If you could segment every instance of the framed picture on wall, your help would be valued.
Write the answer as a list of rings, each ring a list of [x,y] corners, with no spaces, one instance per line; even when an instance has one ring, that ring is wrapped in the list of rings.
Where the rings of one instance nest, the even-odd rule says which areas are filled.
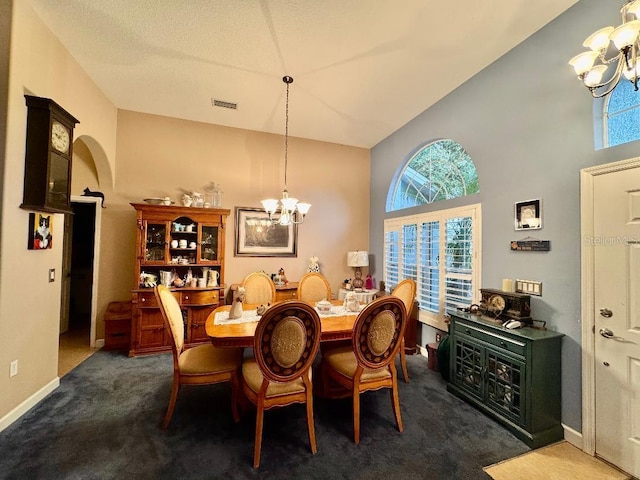
[[[542,228],[542,220],[541,199],[535,199],[515,203],[515,230],[534,230]]]
[[[51,249],[53,242],[52,232],[53,232],[53,214],[33,213],[29,213],[29,220],[28,243],[28,249],[33,250]]]
[[[297,224],[281,225],[270,221],[267,213],[260,208],[236,207],[235,212],[235,256],[297,257]]]

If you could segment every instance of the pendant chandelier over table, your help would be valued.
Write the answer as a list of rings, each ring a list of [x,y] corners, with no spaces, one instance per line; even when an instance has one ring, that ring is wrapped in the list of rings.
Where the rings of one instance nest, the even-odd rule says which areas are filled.
[[[640,0],[630,0],[621,7],[622,24],[616,27],[608,26],[598,30],[589,36],[582,44],[591,50],[579,54],[572,58],[569,63],[573,66],[578,77],[590,91],[593,97],[598,98],[604,97],[612,91],[623,77],[634,84],[634,89],[638,91],[638,82],[640,78],[640,63],[638,57],[640,49]],[[614,66],[610,70],[609,65]]]
[[[288,145],[289,100],[289,85],[293,82],[293,78],[289,76],[284,76],[282,80],[286,85],[285,129],[284,172],[284,188],[281,200],[273,199],[266,199],[261,202],[265,211],[268,213],[270,222],[284,225],[299,224],[304,222],[305,215],[307,214],[311,206],[309,203],[299,202],[297,198],[290,197],[287,188]]]

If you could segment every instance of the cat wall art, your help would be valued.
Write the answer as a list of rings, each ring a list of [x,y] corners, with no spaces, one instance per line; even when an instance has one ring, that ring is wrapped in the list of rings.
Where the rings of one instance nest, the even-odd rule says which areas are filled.
[[[29,228],[28,249],[33,250],[51,249],[53,244],[53,214],[33,213],[29,213]]]

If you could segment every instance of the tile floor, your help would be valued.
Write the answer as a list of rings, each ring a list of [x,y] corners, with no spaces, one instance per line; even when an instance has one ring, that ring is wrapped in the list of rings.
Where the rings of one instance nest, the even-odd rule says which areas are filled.
[[[60,335],[60,339],[58,372],[58,376],[62,377],[85,360],[99,349],[90,347],[90,341],[89,339],[90,333],[88,325],[86,328],[71,329]]]

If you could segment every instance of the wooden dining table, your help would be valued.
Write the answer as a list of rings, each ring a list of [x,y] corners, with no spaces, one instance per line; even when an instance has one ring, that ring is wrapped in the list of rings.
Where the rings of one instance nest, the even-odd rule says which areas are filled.
[[[215,324],[215,313],[229,311],[232,305],[222,305],[217,308],[207,317],[205,327],[207,334],[214,345],[220,347],[253,347],[255,332],[258,322],[254,321],[239,323],[227,323]],[[320,313],[321,323],[321,342],[350,339],[358,312],[350,312],[340,315],[324,316]],[[254,310],[260,305],[243,304],[243,311]],[[332,301],[334,308],[342,308],[343,301],[336,300]]]

